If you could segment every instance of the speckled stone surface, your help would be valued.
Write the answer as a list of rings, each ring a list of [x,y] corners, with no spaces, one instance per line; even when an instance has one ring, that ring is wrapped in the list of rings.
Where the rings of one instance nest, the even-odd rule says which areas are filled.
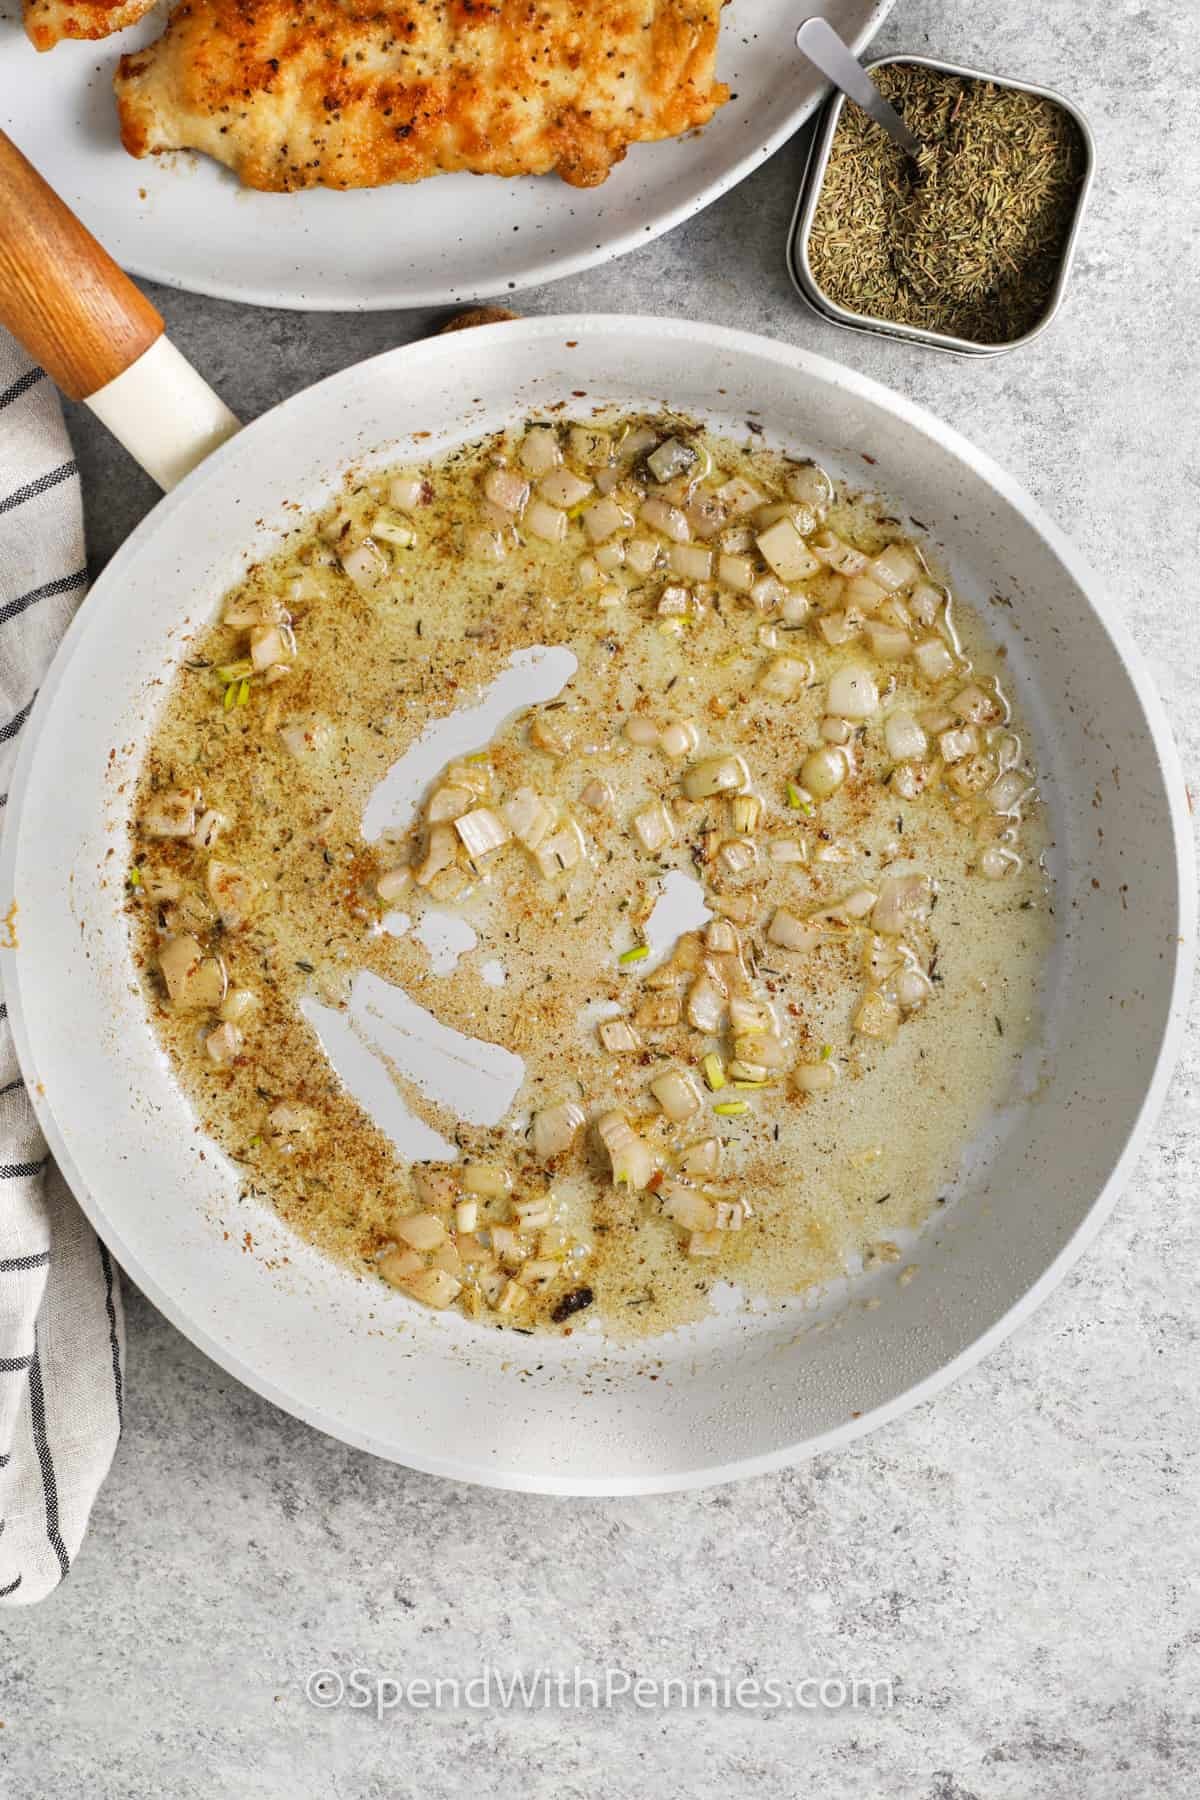
[[[1084,1264],[1005,1347],[941,1398],[839,1455],[728,1490],[629,1502],[559,1502],[459,1488],[369,1460],[298,1425],[215,1369],[136,1295],[131,1295],[127,1433],[74,1574],[41,1610],[0,1617],[0,1791],[16,1800],[161,1796],[521,1796],[528,1800],[829,1796],[868,1800],[1181,1800],[1200,1791],[1200,1603],[1197,1598],[1200,1042],[1193,1036],[1153,1140],[1112,1221]],[[1191,771],[1200,756],[1195,694],[1200,638],[1194,594],[1200,477],[1197,214],[1200,179],[1200,54],[1187,0],[940,5],[902,0],[883,41],[1059,85],[1083,104],[1099,137],[1100,174],[1070,302],[1056,327],[1023,355],[970,364],[838,332],[802,312],[782,271],[781,250],[802,154],[797,144],[704,216],[615,266],[523,297],[524,308],[685,312],[776,334],[846,361],[909,394],[985,445],[1056,514],[1106,573],[1160,684]],[[682,1675],[717,1671],[789,1680],[850,1670],[893,1687],[891,1708],[639,1710],[627,1701],[610,1713],[316,1709],[304,1697],[311,1670],[467,1677],[482,1665]],[[319,376],[426,330],[429,317],[276,315],[157,291],[174,338],[246,418]],[[152,488],[88,420],[76,420],[94,552],[100,562],[153,502]]]

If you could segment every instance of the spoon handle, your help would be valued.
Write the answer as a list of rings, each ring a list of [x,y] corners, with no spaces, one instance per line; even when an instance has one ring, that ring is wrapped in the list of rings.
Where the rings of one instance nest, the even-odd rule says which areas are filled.
[[[897,112],[884,98],[873,81],[832,26],[824,18],[814,17],[805,21],[797,31],[796,44],[822,74],[869,115],[903,149],[914,157],[920,154],[922,146]]]

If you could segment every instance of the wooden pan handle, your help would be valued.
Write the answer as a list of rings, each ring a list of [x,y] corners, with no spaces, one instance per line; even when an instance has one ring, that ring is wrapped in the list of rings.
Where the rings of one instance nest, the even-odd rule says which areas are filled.
[[[75,401],[86,400],[130,367],[165,331],[162,317],[4,133],[0,130],[0,321],[44,368],[62,392]]]

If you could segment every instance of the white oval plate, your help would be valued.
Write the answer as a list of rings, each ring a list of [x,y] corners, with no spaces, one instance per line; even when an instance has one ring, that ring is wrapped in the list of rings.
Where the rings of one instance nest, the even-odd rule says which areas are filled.
[[[0,851],[0,912],[12,922],[0,972],[27,1086],[59,1165],[113,1253],[150,1298],[225,1368],[285,1408],[346,1441],[438,1475],[553,1493],[642,1492],[709,1483],[777,1467],[859,1435],[933,1393],[1026,1318],[1098,1231],[1149,1133],[1181,1037],[1193,958],[1196,896],[1186,793],[1163,713],[1121,620],[1081,557],[1026,495],[985,456],[922,409],[853,372],[786,345],[689,321],[590,316],[534,319],[426,341],[345,370],[255,421],[163,500],[112,561],[77,615],[24,730]],[[600,401],[635,409],[669,403],[732,430],[753,415],[768,439],[863,476],[928,524],[964,595],[987,610],[1035,730],[1054,831],[1059,939],[1046,981],[1053,1050],[1035,1098],[994,1118],[965,1151],[953,1195],[906,1256],[824,1296],[714,1315],[673,1335],[623,1347],[589,1330],[533,1343],[425,1309],[320,1257],[292,1235],[204,1136],[154,1036],[132,971],[123,911],[128,796],[167,679],[229,585],[295,521],[294,504],[321,505],[347,465],[375,457],[426,456],[582,391],[581,412]]]
[[[565,276],[625,253],[693,215],[759,166],[812,113],[825,88],[792,42],[799,15],[795,0],[732,0],[723,19],[718,71],[734,96],[703,133],[679,140],[634,148],[601,188],[579,191],[552,177],[505,181],[461,175],[367,191],[266,195],[243,189],[229,172],[205,157],[184,153],[135,161],[120,146],[111,80],[118,56],[159,36],[164,11],[101,43],[63,43],[41,56],[20,27],[20,0],[1,0],[0,47],[1,121],[23,151],[123,267],[142,277],[202,294],[272,307],[371,310],[451,304],[505,293]],[[888,14],[893,0],[827,0],[816,7],[861,51]]]

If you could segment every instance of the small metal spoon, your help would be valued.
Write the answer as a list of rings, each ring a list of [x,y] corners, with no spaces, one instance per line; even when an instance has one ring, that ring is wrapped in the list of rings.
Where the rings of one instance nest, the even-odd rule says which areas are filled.
[[[871,117],[902,149],[915,158],[921,154],[922,144],[884,97],[843,40],[824,18],[814,17],[805,21],[797,31],[796,44],[822,74]]]

